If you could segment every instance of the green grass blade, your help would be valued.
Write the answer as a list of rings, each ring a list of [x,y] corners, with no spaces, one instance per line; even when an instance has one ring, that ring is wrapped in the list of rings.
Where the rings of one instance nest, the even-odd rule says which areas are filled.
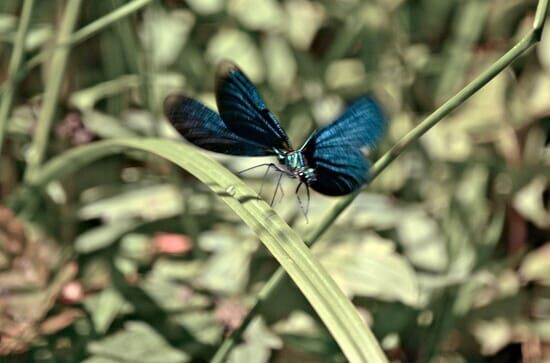
[[[350,362],[386,362],[387,360],[372,333],[355,308],[312,254],[295,231],[290,228],[254,191],[233,174],[218,163],[190,146],[172,141],[153,139],[122,139],[97,142],[71,150],[51,160],[39,170],[29,176],[28,182],[34,186],[42,186],[50,181],[76,171],[88,163],[104,156],[131,150],[140,150],[152,153],[172,162],[194,175],[220,197],[256,234],[290,276],[319,315]]]
[[[70,51],[70,47],[66,46],[58,49],[53,53],[51,65],[48,70],[49,73],[45,91],[43,105],[40,111],[38,123],[31,148],[29,151],[29,158],[25,177],[35,169],[39,168],[44,159],[48,143],[61,88],[65,73],[67,61]],[[67,3],[59,32],[57,43],[65,44],[70,37],[76,24],[81,4],[81,0],[72,0]]]
[[[97,19],[74,32],[66,42],[58,44],[43,50],[31,58],[21,66],[16,73],[10,74],[5,83],[1,85],[0,92],[5,93],[8,86],[8,83],[23,78],[35,67],[41,64],[53,54],[55,50],[61,47],[73,47],[81,43],[113,25],[113,24],[130,15],[138,11],[154,0],[135,0],[123,5],[102,17]]]
[[[544,23],[548,13],[549,4],[549,0],[540,0],[538,3],[535,15],[534,23],[533,24],[533,28],[537,33],[537,34],[539,41],[542,36],[542,32],[544,27]]]
[[[398,157],[402,154],[405,149],[416,141],[440,121],[474,94],[508,66],[516,59],[532,47],[540,38],[544,23],[538,19],[541,27],[537,28],[537,19],[544,17],[548,9],[548,0],[540,0],[535,21],[535,29],[523,37],[516,45],[471,82],[437,109],[417,126],[403,137],[372,166],[370,177],[371,182]],[[242,335],[259,310],[263,303],[271,298],[274,291],[281,285],[285,278],[283,271],[279,268],[271,277],[258,294],[251,309],[240,327],[231,333],[222,344],[214,356],[213,363],[221,363],[225,361],[230,351],[240,340]],[[341,199],[325,216],[306,240],[308,245],[314,244],[330,227],[340,215],[362,191],[357,191]]]
[[[17,83],[15,76],[18,72],[22,61],[25,47],[25,42],[34,5],[34,0],[25,0],[22,9],[17,32],[15,39],[13,50],[11,56],[8,73],[8,78],[5,85],[5,91],[2,97],[0,108],[0,154],[1,154],[7,123],[11,110],[14,96],[16,92]]]

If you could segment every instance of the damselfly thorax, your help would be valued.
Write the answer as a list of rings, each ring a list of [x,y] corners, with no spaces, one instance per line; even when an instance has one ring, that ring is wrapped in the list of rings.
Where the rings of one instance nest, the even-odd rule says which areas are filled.
[[[314,169],[308,166],[308,162],[301,149],[299,150],[295,150],[285,151],[274,149],[279,162],[282,165],[286,168],[290,176],[294,178],[298,178],[302,182],[306,183],[308,185],[312,182],[316,180],[316,175]]]

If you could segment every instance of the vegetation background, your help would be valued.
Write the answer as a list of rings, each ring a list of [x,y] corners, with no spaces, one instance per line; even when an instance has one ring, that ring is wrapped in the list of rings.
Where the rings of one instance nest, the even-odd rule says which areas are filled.
[[[68,61],[60,67],[53,50],[63,31],[62,19],[73,1],[34,1],[27,38],[17,43],[22,0],[0,1],[0,74],[3,102],[17,85],[5,113],[6,134],[0,133],[0,303],[0,360],[8,362],[198,362],[210,360],[227,334],[239,326],[256,294],[278,265],[251,230],[203,184],[163,159],[141,153],[113,155],[88,164],[69,176],[30,191],[22,186],[27,172],[37,162],[34,148],[48,88],[60,74],[63,78],[42,154],[44,161],[71,148],[101,140],[125,137],[179,138],[161,113],[165,95],[182,91],[214,107],[214,65],[222,58],[232,59],[250,76],[297,146],[312,130],[333,120],[351,98],[371,92],[381,99],[390,121],[385,141],[370,156],[374,160],[465,84],[502,55],[531,29],[537,1],[511,0],[375,0],[371,1],[247,0],[82,1],[74,29],[78,30],[129,3],[140,4],[132,11],[72,40]],[[550,42],[548,33],[537,47],[524,55],[401,155],[351,205],[312,250],[367,320],[389,359],[396,362],[540,362],[550,358]],[[344,362],[344,356],[299,290],[288,280],[263,306],[228,359],[233,362]],[[307,234],[336,203],[334,199],[312,194],[308,224],[301,214],[294,194],[295,182],[287,179],[274,209],[302,235]],[[262,159],[212,155],[234,172],[259,163]],[[24,58],[15,78],[10,75],[10,56],[19,43]],[[259,191],[263,170],[244,175],[246,182]],[[270,198],[276,184],[271,179],[262,190],[265,199]]]

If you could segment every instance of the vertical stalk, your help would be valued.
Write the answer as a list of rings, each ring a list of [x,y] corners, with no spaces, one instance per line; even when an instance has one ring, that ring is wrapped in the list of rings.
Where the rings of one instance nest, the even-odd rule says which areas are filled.
[[[47,80],[43,104],[40,111],[37,127],[29,154],[25,180],[28,180],[30,174],[39,168],[44,160],[56,108],[70,50],[70,47],[66,43],[70,38],[76,23],[81,3],[81,0],[68,0],[56,43],[59,47],[54,52],[52,58],[52,62],[48,70]]]
[[[15,76],[19,71],[23,57],[25,48],[25,42],[28,31],[34,5],[34,0],[25,0],[22,9],[17,32],[14,43],[8,70],[8,77],[6,81],[4,93],[0,106],[0,154],[1,156],[3,143],[7,126],[7,122],[10,115],[14,96],[17,91],[17,85],[18,83]]]
[[[470,51],[482,35],[484,30],[487,16],[489,12],[489,3],[482,0],[467,0],[457,13],[455,22],[453,25],[453,38],[445,48],[444,53],[444,60],[445,68],[442,73],[435,89],[435,99],[437,104],[443,101],[450,95],[457,91],[470,65],[472,58],[472,52]]]

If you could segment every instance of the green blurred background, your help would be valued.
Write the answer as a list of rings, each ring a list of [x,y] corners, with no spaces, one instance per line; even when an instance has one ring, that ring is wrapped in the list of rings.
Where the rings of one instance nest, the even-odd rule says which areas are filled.
[[[540,362],[550,358],[550,39],[547,32],[538,46],[513,64],[393,162],[335,223],[313,251],[364,315],[392,362]],[[216,62],[225,57],[234,60],[257,85],[270,109],[280,118],[294,145],[300,145],[312,130],[333,120],[349,99],[371,92],[381,100],[390,121],[386,138],[370,156],[373,161],[426,116],[514,45],[532,26],[536,0],[323,0],[157,0],[72,47],[47,153],[48,157],[96,140],[123,137],[179,138],[161,113],[164,96],[181,91],[215,107],[213,89]],[[252,232],[202,184],[161,159],[139,153],[131,158],[119,155],[100,160],[28,197],[19,217],[0,206],[0,354],[5,362],[201,362],[210,359],[227,333],[239,325],[256,293],[278,266]],[[297,289],[290,282],[269,301],[230,357],[231,362],[344,362],[344,356]],[[51,60],[49,56],[21,77],[0,160],[0,202],[5,206],[14,204],[21,186]],[[25,60],[52,48],[67,1],[36,1],[25,49]],[[337,201],[314,193],[307,224],[294,196],[295,180],[284,180],[284,194],[273,207],[304,236]],[[5,81],[22,1],[0,1],[0,80]],[[124,5],[126,1],[83,1],[76,30]],[[263,162],[262,158],[239,158],[210,154],[235,171]],[[245,180],[259,191],[264,170],[245,174]],[[270,179],[262,190],[266,201],[271,197],[276,182]]]

